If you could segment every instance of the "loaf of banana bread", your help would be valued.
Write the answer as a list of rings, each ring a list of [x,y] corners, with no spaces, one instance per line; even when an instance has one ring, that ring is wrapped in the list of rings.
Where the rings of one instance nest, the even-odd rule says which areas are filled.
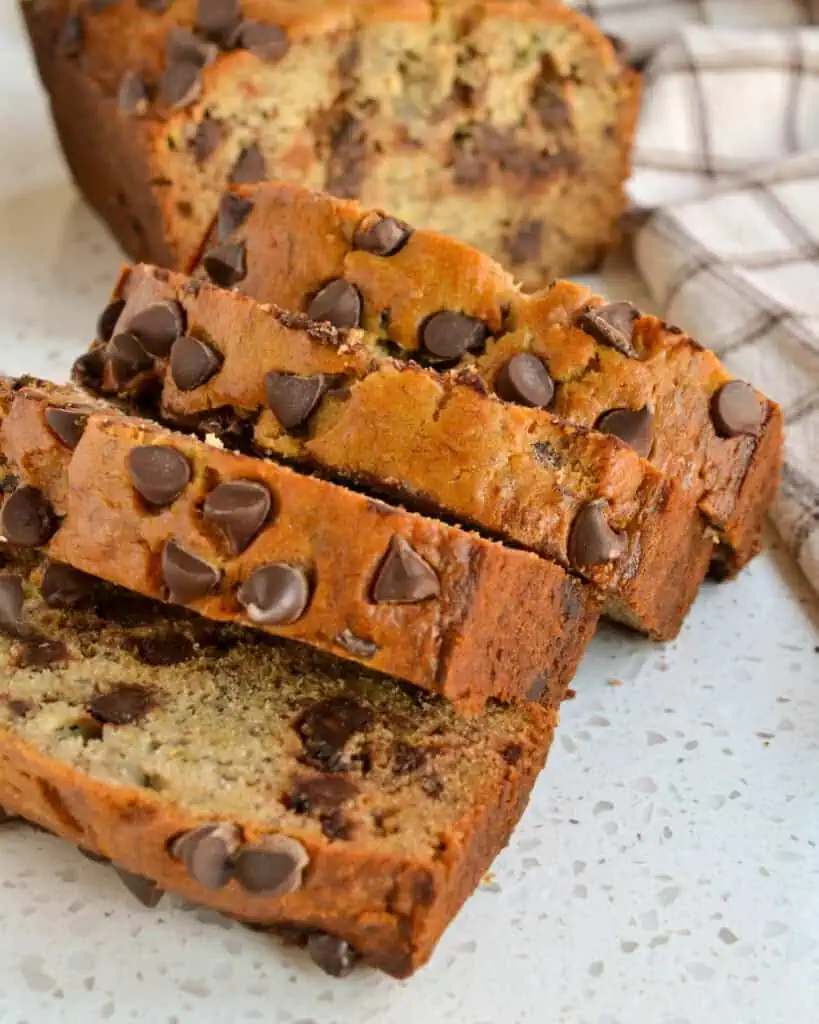
[[[133,257],[183,270],[190,266],[227,183],[259,181],[268,174],[393,209],[399,216],[455,234],[512,263],[518,276],[534,283],[590,266],[616,234],[638,103],[639,77],[592,21],[553,0],[100,0],[20,0],[65,157],[82,192]]]
[[[522,811],[551,741],[557,714],[541,705],[490,706],[481,717],[459,717],[447,702],[295,644],[208,621],[111,587],[60,564],[42,565],[0,552],[0,803],[6,814],[19,814],[117,866],[127,886],[151,906],[168,890],[262,928],[297,930],[318,965],[338,976],[359,960],[404,977],[428,960],[438,938],[507,840]]]
[[[321,479],[303,475],[275,463],[225,451],[190,436],[176,434],[92,400],[71,388],[6,381],[0,389],[3,422],[0,441],[6,495],[0,514],[2,533],[10,543],[45,550],[58,561],[148,596],[188,606],[213,619],[239,621],[322,648],[446,696],[467,714],[480,710],[487,699],[540,700],[557,707],[596,624],[598,609],[594,592],[555,564],[437,521],[406,512]]]
[[[155,418],[219,434],[228,443],[291,459],[425,512],[431,510],[538,553],[584,576],[600,590],[608,614],[663,639],[675,635],[708,567],[713,542],[694,501],[686,490],[668,481],[624,443],[601,433],[568,425],[544,411],[501,400],[487,392],[471,369],[448,375],[389,357],[375,337],[322,325],[255,303],[243,296],[168,271],[139,266],[124,273],[99,326],[113,336],[78,361],[77,380],[99,393],[108,393]],[[147,353],[138,373],[123,373],[117,354],[125,340]],[[202,347],[213,353],[211,373],[191,381],[188,355]]]
[[[544,406],[568,422],[615,434],[692,492],[718,539],[719,571],[730,574],[741,568],[758,550],[765,514],[777,489],[782,447],[782,416],[779,407],[744,382],[734,379],[714,355],[678,329],[623,302],[608,303],[582,286],[560,281],[532,295],[519,290],[508,273],[487,256],[451,238],[414,228],[393,216],[285,183],[243,187],[225,196],[199,272],[260,300],[345,327],[361,326],[392,350],[425,362],[470,363],[490,389],[519,404]]]

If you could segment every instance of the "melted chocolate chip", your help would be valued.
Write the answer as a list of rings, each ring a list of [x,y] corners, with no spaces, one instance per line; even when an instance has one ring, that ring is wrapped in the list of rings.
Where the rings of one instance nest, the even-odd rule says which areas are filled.
[[[78,444],[84,431],[89,415],[88,411],[57,407],[47,407],[44,414],[45,420],[50,429],[66,447],[73,450]]]
[[[254,183],[265,179],[267,175],[267,170],[265,158],[258,143],[253,142],[241,151],[229,176],[229,183],[234,184],[245,184]]]
[[[203,341],[188,335],[183,335],[173,345],[170,356],[170,368],[172,379],[180,391],[191,391],[203,385],[215,375],[221,367],[222,361],[221,355]]]
[[[337,775],[322,776],[294,780],[286,800],[287,806],[297,814],[320,814],[335,811],[358,795],[359,789],[355,783]]]
[[[126,725],[139,721],[154,707],[154,698],[147,688],[134,684],[122,684],[102,694],[97,695],[88,702],[87,709],[93,718],[102,723],[114,725]]]
[[[268,24],[252,19],[246,19],[239,26],[236,33],[235,41],[237,46],[250,52],[262,60],[269,62],[275,62],[281,60],[288,51],[289,43],[286,33],[276,25]]]
[[[221,142],[222,130],[220,122],[213,118],[205,116],[198,124],[189,143],[190,148],[196,162],[201,166],[213,153]]]
[[[363,307],[361,295],[354,285],[338,277],[327,283],[317,292],[308,305],[307,312],[309,319],[320,322],[325,321],[340,329],[356,327],[360,325]]]
[[[239,830],[235,825],[225,822],[218,822],[207,824],[176,837],[171,843],[169,849],[172,856],[183,863],[191,877],[205,888],[216,890],[223,888],[233,875],[233,858],[239,847],[241,839]]]
[[[67,663],[69,659],[69,652],[64,642],[58,639],[52,639],[42,636],[33,636],[24,640],[16,655],[16,665],[20,668],[44,668]]]
[[[638,353],[633,342],[634,326],[640,314],[629,302],[619,301],[584,312],[578,319],[578,326],[600,343],[611,347],[631,358],[638,358]]]
[[[261,483],[249,480],[238,480],[220,483],[205,500],[202,512],[203,520],[219,527],[226,537],[234,554],[243,553],[268,520],[272,507],[272,498],[268,489]]]
[[[431,315],[420,328],[420,343],[429,354],[440,359],[449,360],[458,359],[468,351],[475,351],[485,342],[488,332],[482,321],[466,314],[445,310]]]
[[[41,593],[46,604],[52,608],[75,609],[92,602],[97,593],[98,581],[93,577],[64,564],[54,562],[49,565],[44,574],[41,585]]]
[[[118,107],[127,115],[141,116],[148,112],[149,96],[147,88],[141,77],[134,70],[127,70],[120,81],[117,96]]]
[[[569,562],[575,567],[579,569],[618,559],[625,553],[628,543],[624,534],[615,532],[607,523],[604,512],[606,504],[603,500],[595,500],[584,505],[576,516],[570,532],[568,547]]]
[[[271,898],[294,892],[301,887],[303,872],[309,861],[308,853],[299,842],[289,836],[277,835],[267,837],[252,845],[243,846],[236,856],[234,864],[234,877],[247,892]]]
[[[234,243],[225,243],[211,250],[204,256],[203,263],[204,267],[211,280],[220,287],[230,288],[245,278],[247,274],[246,261],[246,247],[244,241]]]
[[[285,625],[295,622],[304,614],[310,599],[310,587],[307,575],[302,568],[282,563],[273,563],[259,567],[239,589],[237,597],[252,622],[264,625]]]
[[[35,710],[35,705],[33,701],[26,699],[8,699],[7,704],[11,713],[17,717],[23,718]],[[2,810],[0,807],[0,823],[2,823]]]
[[[109,303],[103,310],[98,318],[96,326],[96,337],[102,341],[107,342],[111,339],[119,319],[125,307],[126,303],[124,299],[116,299]]]
[[[390,546],[373,583],[372,598],[376,604],[392,604],[415,603],[439,596],[440,584],[436,572],[402,537],[395,535],[390,542]]]
[[[168,600],[181,604],[187,604],[210,594],[218,587],[221,577],[220,571],[201,558],[188,551],[174,541],[168,541],[163,550],[161,562],[163,579],[168,591]]]
[[[328,378],[323,374],[315,374],[308,376],[272,371],[264,375],[265,391],[268,406],[284,429],[290,430],[303,424],[313,412],[329,386]]]
[[[711,416],[716,431],[721,437],[728,438],[740,435],[758,435],[764,422],[765,408],[753,388],[743,381],[734,380],[725,384],[713,395],[711,403]]]
[[[327,772],[338,772],[346,770],[345,746],[354,735],[371,729],[375,722],[375,716],[371,710],[348,697],[338,696],[317,702],[307,709],[296,722],[295,727],[303,743],[306,762]]]
[[[518,353],[506,362],[498,373],[496,380],[496,391],[502,399],[529,407],[547,408],[554,398],[555,384],[542,360],[531,353]]]
[[[314,963],[323,971],[332,977],[341,978],[349,975],[354,968],[358,960],[358,955],[352,946],[344,939],[324,933],[314,933],[307,938],[307,950]]]
[[[617,437],[632,448],[643,458],[647,458],[650,453],[653,441],[653,414],[647,405],[637,411],[626,408],[613,409],[603,414],[596,423],[596,429],[604,433]]]
[[[387,257],[394,255],[404,247],[412,234],[411,226],[395,218],[374,213],[367,215],[357,228],[353,238],[353,249],[364,251],[376,256]]]
[[[128,322],[128,333],[135,337],[144,349],[153,356],[163,358],[169,354],[172,346],[186,330],[186,318],[184,309],[177,301],[168,300],[151,304],[140,311]]]
[[[0,514],[0,527],[4,536],[9,543],[25,547],[36,547],[45,544],[54,534],[58,526],[58,522],[51,505],[43,493],[33,486],[21,486],[6,499]]]
[[[191,480],[191,467],[184,455],[174,448],[163,445],[146,445],[133,448],[128,455],[128,469],[134,487],[144,500],[153,506],[160,507],[169,505],[179,497]]]
[[[115,871],[125,887],[134,895],[141,904],[151,909],[155,908],[161,900],[164,894],[164,890],[158,886],[156,882],[145,877],[115,866]]]
[[[245,222],[253,207],[253,202],[234,193],[227,192],[223,195],[220,201],[217,222],[217,232],[219,240],[223,242]]]
[[[184,108],[195,102],[201,94],[203,86],[200,65],[187,61],[176,61],[168,66],[161,75],[159,86],[161,94],[168,107],[175,110]]]
[[[381,648],[373,641],[356,635],[349,628],[345,628],[342,632],[336,635],[335,642],[357,658],[364,659],[369,659],[375,656]]]
[[[23,637],[30,631],[23,619],[24,593],[22,579],[19,575],[3,573],[0,577],[0,629],[15,637]]]
[[[128,638],[124,645],[141,663],[154,667],[166,667],[183,663],[193,658],[196,653],[193,640],[183,632],[169,632]]]
[[[153,362],[151,358],[134,335],[127,331],[116,334],[107,346],[106,354],[116,386],[120,387],[128,384],[141,373],[152,368]]]

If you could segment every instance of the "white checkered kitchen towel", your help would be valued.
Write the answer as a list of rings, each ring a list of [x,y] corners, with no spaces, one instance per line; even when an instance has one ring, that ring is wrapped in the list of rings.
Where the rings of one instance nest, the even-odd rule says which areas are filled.
[[[635,261],[661,315],[679,324],[717,353],[735,375],[748,379],[781,404],[787,421],[783,483],[771,515],[782,537],[815,589],[819,591],[819,0],[577,0],[575,5],[597,19],[605,31],[621,36],[635,54],[646,57],[645,90],[630,191],[639,215],[634,218],[633,247]]]

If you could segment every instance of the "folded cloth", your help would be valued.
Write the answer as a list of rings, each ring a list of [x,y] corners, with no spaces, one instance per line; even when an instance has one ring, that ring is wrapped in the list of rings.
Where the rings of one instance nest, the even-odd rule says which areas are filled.
[[[633,257],[658,314],[679,324],[718,354],[733,373],[752,382],[782,405],[786,420],[785,462],[782,485],[771,514],[777,529],[815,589],[819,592],[819,27],[819,0],[582,0],[575,5],[595,17],[605,30],[618,33],[634,53],[657,44],[646,64],[643,107],[637,135],[630,192],[633,203],[631,234]]]

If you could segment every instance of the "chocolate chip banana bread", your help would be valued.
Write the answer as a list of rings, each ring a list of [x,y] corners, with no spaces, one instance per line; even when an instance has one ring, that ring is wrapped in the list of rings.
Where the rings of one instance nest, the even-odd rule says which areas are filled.
[[[489,706],[481,717],[460,718],[446,702],[306,648],[199,618],[113,588],[57,563],[44,568],[3,555],[0,570],[0,805],[75,843],[93,857],[112,859],[131,891],[153,906],[166,889],[262,928],[297,930],[316,962],[331,973],[344,974],[358,959],[403,978],[427,961],[438,938],[507,840],[522,812],[551,741],[557,714],[541,705]]]
[[[413,507],[451,517],[555,561],[586,578],[599,589],[610,615],[661,638],[674,637],[708,567],[712,542],[694,501],[684,489],[664,479],[629,447],[604,434],[570,426],[539,409],[500,400],[487,392],[471,369],[450,375],[390,358],[376,337],[320,325],[172,272],[140,266],[124,272],[111,304],[100,318],[100,332],[111,337],[78,361],[77,380],[99,393],[112,393],[153,417],[219,434],[229,446],[255,444],[256,449],[299,462]],[[145,356],[125,369],[119,352],[125,346]]]
[[[616,234],[638,102],[639,78],[591,21],[552,0],[212,0],[20,0],[64,152],[80,189],[133,257],[183,270],[191,266],[225,185],[275,176],[392,209],[401,217],[462,237],[512,264],[519,277],[534,283],[590,266]]]
[[[491,390],[518,404],[545,407],[567,421],[616,435],[693,493],[718,539],[719,570],[731,575],[757,552],[765,515],[777,489],[782,447],[781,409],[746,383],[733,379],[715,356],[678,329],[623,302],[609,303],[583,287],[562,281],[534,294],[522,293],[503,269],[491,259],[453,239],[411,227],[392,216],[286,184],[243,187],[225,197],[200,271],[221,285],[235,287],[254,298],[345,327],[362,326],[386,346],[422,362],[470,362]]]
[[[9,543],[46,550],[54,559],[142,594],[187,606],[212,619],[242,622],[319,647],[446,696],[465,713],[478,712],[487,700],[540,700],[557,707],[597,622],[597,599],[590,589],[550,562],[431,519],[409,513],[275,463],[230,452],[121,413],[70,388],[5,382],[0,399],[5,408],[0,439],[6,495],[0,514],[0,528]]]

